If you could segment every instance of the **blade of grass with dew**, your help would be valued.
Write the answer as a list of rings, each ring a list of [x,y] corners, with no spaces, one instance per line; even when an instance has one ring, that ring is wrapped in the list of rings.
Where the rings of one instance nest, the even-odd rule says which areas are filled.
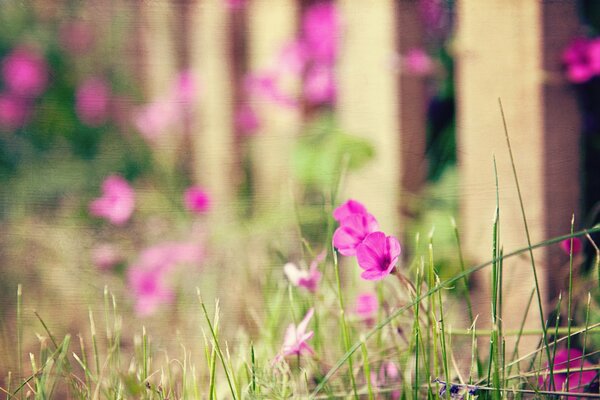
[[[424,299],[445,287],[464,279],[464,277],[491,265],[493,261],[488,261],[472,267],[465,271],[443,281],[441,285],[430,289],[425,293],[417,297],[412,301],[397,309],[382,321],[377,324],[365,334],[365,340],[369,339],[381,329],[386,326],[398,316]],[[578,237],[592,233],[600,232],[600,226],[596,226],[590,229],[585,229],[577,232],[572,235],[564,235],[545,240],[529,246],[512,251],[502,256],[503,260],[525,253],[534,249],[543,247],[560,242],[571,237]],[[355,352],[360,346],[360,342],[355,342],[350,348],[330,369],[324,377],[315,388],[311,394],[311,398],[321,391],[335,373],[339,370],[341,366],[347,362],[347,358]]]
[[[524,328],[527,318],[527,316],[535,293],[533,289],[528,300],[522,320],[518,331],[517,336],[511,357],[511,362],[515,360],[516,357],[518,357],[518,350],[521,338],[523,336]],[[512,369],[512,365],[508,369],[507,373],[509,376]],[[506,331],[502,333],[506,336],[508,335]],[[521,371],[517,363],[517,365],[519,372]]]
[[[444,317],[443,305],[441,296],[442,292],[438,291],[439,310],[440,314],[439,328],[437,328],[437,324],[433,329],[440,329],[441,339],[440,338],[441,344],[440,342],[442,354],[443,367],[446,381],[450,381],[450,376],[448,364],[448,353],[446,347],[446,337]],[[439,276],[435,273],[436,286],[440,284]]]
[[[547,350],[547,354],[550,370],[550,376],[553,377],[553,361],[550,357],[548,345],[547,331],[541,293],[535,260],[533,253],[533,249],[525,209],[514,158],[510,141],[507,124],[504,111],[500,97],[498,101],[502,119],[507,146],[510,158],[510,160],[518,196],[521,213],[525,230],[533,274],[537,297],[539,311],[541,322],[541,326],[543,330],[543,340]]]
[[[22,337],[23,333],[22,316],[22,285],[18,283],[17,288],[17,307],[16,314],[17,336],[17,371],[18,373],[17,380],[23,379],[22,354]],[[24,394],[20,393],[20,398],[23,399],[23,395]]]
[[[586,310],[585,323],[586,331],[585,333],[584,331],[582,343],[583,341],[582,348],[582,361],[585,357],[587,348],[587,328],[589,325],[589,314],[591,302],[591,296],[589,292],[588,293],[586,306]],[[580,369],[578,387],[581,385],[581,381],[583,374],[583,369],[584,365],[583,360],[580,365]],[[571,248],[572,250],[572,246],[571,244]]]
[[[435,296],[428,296],[428,312],[427,312],[430,329],[427,330],[428,334],[428,338],[427,342],[429,351],[432,355],[433,376],[437,377],[440,375],[438,361],[438,338],[436,326],[437,324],[437,320],[435,313],[437,308]],[[435,271],[433,257],[433,245],[432,243],[434,230],[433,228],[429,234],[428,253],[428,262],[427,285],[429,289],[435,287]],[[431,333],[431,338],[429,337],[429,333]]]
[[[569,242],[569,278],[568,287],[567,322],[567,326],[568,330],[567,337],[567,349],[568,359],[570,361],[571,338],[570,331],[571,333],[572,317],[572,300],[573,278],[573,243],[574,239],[572,237]],[[570,362],[568,360],[567,364],[567,374],[566,387],[569,387],[570,366]],[[572,214],[571,225],[570,233],[573,234],[574,228],[574,214]]]
[[[369,400],[374,400],[371,378],[370,367],[368,355],[367,350],[365,343],[361,339],[361,349],[363,364],[363,368],[365,380],[367,385],[367,389],[368,395]]]

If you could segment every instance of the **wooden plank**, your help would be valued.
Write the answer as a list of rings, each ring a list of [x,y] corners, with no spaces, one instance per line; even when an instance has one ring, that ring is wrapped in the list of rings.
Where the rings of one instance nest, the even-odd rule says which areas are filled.
[[[213,198],[214,209],[211,215],[216,219],[224,221],[231,216],[230,207],[234,192],[230,177],[232,165],[233,132],[231,124],[232,116],[232,88],[229,71],[227,42],[228,38],[228,9],[221,0],[200,0],[190,5],[192,26],[190,59],[191,71],[200,78],[200,98],[191,123],[192,141],[194,155],[193,180],[207,188]]]
[[[266,100],[256,99],[253,103],[261,117],[262,123],[260,133],[252,141],[255,204],[258,212],[265,211],[271,212],[282,207],[291,200],[290,192],[291,184],[290,177],[291,172],[290,157],[295,137],[298,133],[301,120],[300,110],[296,108],[286,108]],[[260,71],[271,66],[283,46],[295,38],[297,22],[297,8],[294,0],[254,0],[248,4],[248,23],[249,63],[251,71]]]
[[[391,69],[390,65],[396,50],[395,35],[394,2],[390,0],[382,0],[375,2],[366,2],[351,0],[342,0],[338,2],[343,23],[343,36],[340,61],[338,65],[339,89],[337,114],[342,127],[351,133],[368,139],[375,147],[376,157],[364,168],[348,177],[347,184],[342,197],[351,197],[362,201],[377,218],[383,230],[389,234],[397,233],[398,225],[399,185],[400,179],[399,160],[398,86],[397,77]]]
[[[457,57],[458,154],[462,185],[461,201],[462,229],[467,257],[475,263],[492,258],[492,221],[495,205],[493,157],[497,159],[500,197],[501,242],[506,253],[527,245],[526,237],[499,110],[498,97],[503,103],[533,243],[569,230],[571,213],[577,211],[578,193],[577,183],[578,144],[577,135],[578,129],[574,98],[569,94],[565,83],[555,84],[546,79],[548,69],[557,74],[561,64],[557,53],[577,29],[576,5],[569,1],[540,2],[535,0],[515,1],[494,0],[483,2],[476,0],[462,0],[457,3],[458,28]],[[518,328],[524,312],[524,305],[534,286],[533,274],[528,256],[504,261],[504,327]],[[553,248],[535,252],[543,301],[549,300],[553,273],[566,259],[555,257]],[[489,323],[490,271],[486,270],[476,276],[475,285],[477,311],[480,315],[478,326],[483,329]],[[541,328],[538,307],[533,303],[525,328]],[[526,339],[528,349],[536,345],[537,338]],[[560,15],[560,28],[555,22],[555,15]],[[551,310],[545,303],[545,314]]]

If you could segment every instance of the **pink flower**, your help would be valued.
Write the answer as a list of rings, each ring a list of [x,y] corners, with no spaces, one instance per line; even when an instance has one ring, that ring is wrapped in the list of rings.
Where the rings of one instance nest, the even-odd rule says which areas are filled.
[[[250,136],[256,133],[256,132],[260,127],[260,121],[258,116],[253,108],[249,105],[246,104],[239,107],[236,112],[235,116],[235,120],[236,128],[242,135],[246,136]]]
[[[577,38],[567,47],[562,56],[563,63],[565,64],[566,68],[567,79],[573,83],[584,83],[593,77],[594,72],[590,65],[589,53],[590,43],[586,38]]]
[[[59,39],[61,47],[66,51],[74,55],[79,55],[84,54],[91,49],[94,43],[94,36],[92,28],[86,23],[82,21],[72,21],[61,26],[59,33]]]
[[[584,392],[584,386],[590,383],[596,376],[596,370],[580,371],[594,366],[590,363],[583,360],[583,354],[580,350],[572,348],[569,352],[565,349],[559,351],[554,358],[553,369],[553,376],[554,386],[549,376],[549,369],[546,369],[544,375],[539,377],[538,382],[539,386],[547,390],[566,391],[580,393]],[[575,396],[568,396],[567,400],[575,400],[579,398]],[[569,375],[567,375],[567,366],[569,370]]]
[[[578,254],[582,251],[583,245],[581,239],[577,237],[575,237],[574,239],[573,237],[572,249],[571,248],[571,239],[566,239],[562,241],[561,240],[560,246],[563,251],[568,255],[570,254],[572,250],[573,255],[577,255]]]
[[[297,100],[283,92],[280,86],[279,77],[279,71],[273,71],[268,70],[248,75],[245,80],[245,87],[250,95],[269,101],[286,108],[295,108],[298,104]]]
[[[305,78],[303,90],[304,92],[304,96],[307,102],[314,105],[333,104],[336,98],[336,87],[334,74],[332,68],[322,65],[316,65],[308,71]]]
[[[359,266],[365,271],[361,275],[362,278],[368,280],[380,280],[390,273],[397,263],[401,252],[400,244],[394,236],[387,236],[382,232],[373,232],[366,237],[356,248],[356,254]]]
[[[173,90],[173,94],[176,100],[180,102],[183,106],[187,106],[193,104],[198,98],[198,91],[199,93],[198,83],[196,79],[191,71],[183,71],[178,74]]]
[[[340,22],[337,8],[334,3],[322,2],[309,6],[305,11],[302,22],[302,30],[303,38],[311,55],[312,59],[319,63],[329,65],[333,65],[337,57],[338,49],[338,41]]]
[[[30,112],[29,104],[21,97],[16,96],[9,94],[0,94],[0,128],[4,128],[10,130],[15,130],[24,125]]]
[[[86,124],[92,126],[98,126],[104,123],[107,119],[109,112],[109,105],[110,90],[105,80],[96,77],[87,79],[77,90],[76,97],[76,109],[79,119]]]
[[[368,214],[366,207],[361,203],[350,198],[348,201],[336,208],[333,212],[333,216],[336,221],[340,222],[344,219],[353,214]]]
[[[235,10],[240,9],[245,7],[246,5],[247,0],[225,0],[226,5],[232,10]]]
[[[43,56],[33,49],[24,47],[19,47],[7,56],[3,62],[2,73],[6,86],[10,91],[18,95],[28,97],[34,97],[40,95],[47,85],[48,75],[47,66]]]
[[[123,257],[115,246],[107,243],[103,243],[95,247],[92,251],[91,257],[93,263],[98,269],[103,270],[107,270],[112,268],[116,265],[123,261]]]
[[[281,350],[275,359],[276,362],[286,356],[293,355],[301,355],[306,353],[310,354],[314,354],[314,350],[305,342],[313,337],[314,331],[306,332],[308,324],[314,313],[314,309],[312,307],[307,313],[302,321],[296,327],[294,324],[290,324],[286,330],[284,337],[284,342]]]
[[[360,319],[368,324],[372,324],[375,319],[379,305],[377,297],[373,294],[369,293],[363,293],[356,297],[355,312]]]
[[[133,212],[135,205],[135,193],[127,181],[119,176],[113,175],[106,178],[102,185],[102,196],[91,202],[90,207],[90,211],[92,215],[105,218],[115,225],[122,225],[129,219]]]
[[[376,376],[375,372],[371,372],[371,381],[373,385],[379,388],[385,388],[386,385],[397,384],[400,375],[397,367],[392,361],[387,361],[382,363],[379,373]],[[400,398],[400,391],[395,390],[391,392],[391,399],[395,400]]]
[[[343,256],[353,256],[356,254],[357,246],[371,233],[379,230],[379,226],[375,218],[371,214],[365,213],[367,214],[353,214],[343,219],[340,225],[333,234],[333,244]]]
[[[317,268],[319,263],[323,261],[326,255],[326,251],[322,251],[311,263],[309,270],[299,269],[294,263],[286,263],[284,266],[284,272],[289,281],[295,286],[305,288],[312,293],[316,292],[319,283],[322,276],[321,272]]]
[[[278,69],[283,73],[289,73],[299,75],[302,73],[309,57],[309,54],[305,43],[300,40],[294,40],[284,45],[279,54],[277,62]]]
[[[174,297],[173,291],[165,286],[164,278],[165,276],[160,270],[148,269],[141,265],[136,265],[128,268],[128,283],[132,293],[136,300],[135,307],[136,313],[140,316],[146,316],[154,313],[161,304],[165,304],[171,302]]]
[[[432,73],[434,68],[434,64],[431,58],[427,53],[427,52],[420,48],[413,48],[406,53],[403,58],[403,64],[406,71],[413,75],[422,76],[426,76]]]
[[[207,191],[201,187],[197,186],[192,186],[185,191],[184,196],[184,201],[186,208],[190,211],[198,214],[202,214],[208,212],[211,206],[211,199]]]

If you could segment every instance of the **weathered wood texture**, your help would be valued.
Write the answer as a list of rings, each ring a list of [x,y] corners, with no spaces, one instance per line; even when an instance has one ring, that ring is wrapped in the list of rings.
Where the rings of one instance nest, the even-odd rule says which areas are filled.
[[[471,261],[479,262],[492,258],[492,222],[496,200],[493,158],[497,160],[500,200],[500,237],[505,253],[527,245],[527,241],[498,104],[498,97],[503,103],[532,242],[538,242],[554,235],[568,233],[572,213],[577,213],[579,197],[578,174],[578,117],[574,98],[569,92],[567,83],[560,79],[560,52],[574,35],[578,25],[575,7],[571,1],[548,1],[460,0],[457,5],[458,39],[456,45],[457,66],[458,148],[462,192],[460,196],[464,246]],[[523,316],[526,301],[534,286],[531,264],[527,256],[506,260],[504,264],[504,326],[517,329]],[[546,302],[551,294],[552,281],[566,257],[557,253],[555,246],[535,252],[542,297]],[[490,272],[486,270],[476,276],[475,287],[480,328],[488,322],[490,301],[489,282]],[[541,327],[538,309],[534,302],[525,327]],[[549,304],[545,304],[545,314],[550,311]]]

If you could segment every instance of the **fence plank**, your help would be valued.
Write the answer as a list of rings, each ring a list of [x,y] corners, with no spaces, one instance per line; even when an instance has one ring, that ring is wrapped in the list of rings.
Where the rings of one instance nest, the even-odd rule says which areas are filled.
[[[301,119],[299,110],[286,108],[273,104],[268,101],[258,100],[254,102],[262,121],[260,134],[252,140],[254,185],[255,204],[258,212],[278,209],[290,196],[290,156],[294,139],[298,131]],[[249,48],[249,62],[251,71],[262,70],[270,65],[284,44],[292,40],[296,36],[297,18],[297,8],[294,0],[254,0],[248,4]]]
[[[339,82],[338,113],[341,125],[351,133],[367,138],[374,144],[377,157],[358,173],[351,175],[347,181],[346,195],[363,201],[380,222],[382,229],[392,234],[398,227],[399,181],[400,183],[399,160],[397,76],[391,70],[391,61],[395,53],[395,30],[394,7],[392,0],[383,0],[375,2],[366,2],[351,0],[342,0],[338,2],[343,20],[343,41],[341,55],[339,62]]]
[[[576,7],[571,1],[542,2],[531,0],[518,2],[497,0],[483,2],[476,0],[460,0],[457,9],[458,22],[457,117],[459,162],[462,182],[461,205],[465,246],[472,261],[478,262],[492,258],[492,220],[495,204],[493,157],[497,159],[500,194],[501,240],[505,253],[526,246],[527,242],[500,115],[498,98],[502,98],[531,235],[534,243],[556,234],[568,232],[571,214],[577,209],[578,191],[576,186],[578,157],[577,118],[574,99],[565,88],[564,82],[557,85],[547,79],[547,70],[557,73],[560,67],[558,53],[577,28]],[[506,327],[518,328],[524,312],[523,307],[534,285],[530,261],[524,257],[507,260],[504,264],[504,323]],[[555,248],[535,252],[543,300],[548,301],[551,277],[565,258],[554,257]],[[479,316],[479,328],[489,323],[489,271],[484,271],[475,278]],[[535,304],[529,312],[526,328],[540,328],[539,314]],[[559,28],[552,19],[558,12],[561,22]],[[526,346],[534,346],[537,339],[532,338]],[[546,303],[545,313],[551,311]]]

